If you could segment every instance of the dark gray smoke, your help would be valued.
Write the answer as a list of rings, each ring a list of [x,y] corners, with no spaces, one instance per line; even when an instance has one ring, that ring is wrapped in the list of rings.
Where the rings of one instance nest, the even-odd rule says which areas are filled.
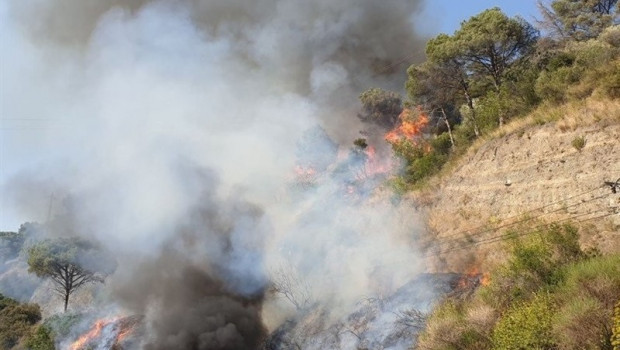
[[[131,312],[145,315],[147,349],[254,349],[265,333],[264,320],[277,324],[278,305],[267,318],[264,301],[269,269],[287,262],[309,281],[315,299],[345,308],[364,295],[401,286],[419,266],[413,262],[409,242],[416,229],[412,208],[400,207],[378,200],[358,207],[342,196],[340,184],[327,180],[298,201],[287,197],[287,187],[299,158],[323,171],[359,137],[358,95],[370,86],[401,90],[406,66],[422,56],[422,41],[413,30],[414,17],[423,2],[419,0],[192,0],[10,0],[0,3],[0,36],[9,46],[4,62],[3,80],[2,113],[21,122],[44,117],[49,123],[26,137],[6,138],[8,152],[34,148],[36,155],[24,161],[13,161],[1,189],[23,216],[53,225],[56,231],[93,237],[118,254],[119,267],[109,282],[113,300]],[[300,155],[299,144],[312,129],[321,131]]]
[[[213,174],[180,165],[178,171],[186,180],[186,185],[196,191],[195,202],[180,222],[176,232],[155,255],[128,258],[122,265],[127,268],[112,282],[113,296],[126,308],[138,314],[146,315],[149,338],[143,345],[144,349],[248,350],[257,349],[266,332],[261,320],[261,306],[267,281],[264,272],[262,254],[264,239],[271,229],[260,207],[235,199],[219,198],[216,193],[218,182]]]
[[[231,290],[216,272],[210,271],[204,266],[198,266],[184,257],[182,253],[167,250],[154,260],[145,259],[135,267],[131,281],[126,281],[117,292],[124,304],[132,310],[146,314],[148,319],[148,338],[143,345],[144,349],[162,350],[175,349],[224,350],[253,350],[258,348],[266,333],[261,321],[261,305],[263,296],[260,292],[253,295],[241,295]]]
[[[381,87],[401,91],[406,76],[403,71],[410,63],[423,59],[424,38],[417,37],[413,28],[414,15],[421,10],[422,0],[311,0],[253,0],[49,0],[45,1],[13,0],[10,5],[20,22],[35,40],[43,45],[61,45],[82,49],[90,45],[102,23],[110,19],[110,13],[122,13],[123,18],[131,18],[145,8],[162,7],[171,13],[182,11],[207,41],[225,40],[237,58],[245,60],[246,69],[262,69],[275,80],[280,90],[312,96],[317,102],[330,107],[331,113],[321,116],[331,136],[351,135],[351,126],[355,121],[333,116],[338,113],[354,113],[358,94],[369,87]],[[166,26],[164,22],[152,24]]]

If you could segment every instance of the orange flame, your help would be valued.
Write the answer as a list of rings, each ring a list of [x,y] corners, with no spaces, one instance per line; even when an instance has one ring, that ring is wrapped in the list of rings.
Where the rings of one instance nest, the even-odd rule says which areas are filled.
[[[89,331],[82,335],[70,345],[69,350],[81,350],[86,349],[95,342],[100,341],[104,328],[109,327],[114,327],[112,335],[114,338],[117,345],[134,332],[135,320],[130,320],[119,317],[115,317],[113,318],[97,320]]]
[[[112,321],[105,320],[101,319],[96,321],[94,326],[86,333],[81,336],[75,342],[70,345],[70,350],[79,350],[83,348],[101,335],[101,332],[104,327]]]
[[[385,136],[385,140],[391,143],[397,142],[404,138],[412,140],[421,133],[424,128],[429,124],[429,117],[419,108],[417,108],[417,118],[411,109],[405,108],[399,116],[400,123],[397,127],[389,132]]]
[[[389,173],[392,168],[391,159],[384,157],[378,157],[376,150],[373,146],[369,146],[365,149],[365,153],[367,156],[365,167],[365,171],[367,176],[372,176]]]
[[[480,270],[477,266],[473,266],[466,271],[464,275],[460,278],[457,284],[457,289],[463,290],[466,289],[473,289],[479,285],[486,286],[490,284],[490,277],[489,273],[485,272],[480,272]]]

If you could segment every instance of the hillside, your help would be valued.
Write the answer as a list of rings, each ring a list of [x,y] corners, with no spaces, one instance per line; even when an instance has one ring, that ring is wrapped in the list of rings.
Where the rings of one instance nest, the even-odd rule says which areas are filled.
[[[516,228],[517,221],[527,228],[546,222],[560,222],[572,218],[582,222],[581,243],[584,248],[596,248],[604,253],[620,252],[620,195],[614,195],[604,181],[615,181],[620,175],[620,103],[616,101],[589,101],[577,105],[540,109],[527,118],[508,125],[491,136],[478,142],[451,170],[435,182],[431,189],[414,194],[417,200],[423,202],[427,212],[430,246],[442,241],[441,252],[459,247],[447,253],[434,254],[431,258],[435,269],[455,271],[469,268],[468,264],[501,260],[503,253],[498,248],[502,241],[479,245],[472,242],[498,236],[507,229]],[[574,139],[585,138],[585,145],[580,151],[572,144]],[[472,245],[461,250],[463,243]],[[616,214],[597,219],[601,215]]]

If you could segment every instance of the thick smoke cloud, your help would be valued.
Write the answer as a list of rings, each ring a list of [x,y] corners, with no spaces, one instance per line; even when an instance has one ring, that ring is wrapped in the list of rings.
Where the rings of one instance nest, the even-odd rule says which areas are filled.
[[[174,236],[156,256],[130,259],[124,263],[133,267],[120,273],[111,286],[116,299],[126,308],[145,315],[152,321],[147,331],[149,335],[143,349],[230,349],[257,349],[266,332],[261,319],[261,306],[267,277],[263,274],[261,252],[263,248],[263,240],[269,229],[261,209],[248,203],[216,198],[210,187],[216,184],[212,176],[201,174],[196,177],[197,188],[204,187],[195,208],[190,211]]]
[[[330,106],[330,111],[343,113],[352,111],[351,104],[360,92],[371,86],[401,90],[406,76],[402,73],[407,64],[423,58],[423,41],[413,32],[413,15],[420,10],[421,1],[392,0],[378,2],[373,0],[316,0],[312,1],[284,0],[231,1],[227,0],[173,0],[165,1],[143,0],[76,0],[34,1],[11,1],[14,12],[29,34],[41,45],[63,44],[78,48],[88,47],[111,12],[123,13],[128,18],[139,16],[142,10],[157,7],[166,7],[162,11],[172,13],[182,11],[193,26],[199,30],[202,37],[209,41],[223,40],[235,57],[245,60],[244,69],[259,69],[270,76],[265,82],[273,83],[279,92],[293,92],[308,95],[321,104]],[[325,112],[319,114],[331,132],[341,136],[342,130],[351,130],[352,122]],[[159,29],[168,34],[176,28],[166,26],[165,21],[155,19],[153,26],[165,26]]]
[[[98,240],[118,256],[119,268],[109,281],[110,297],[128,311],[145,315],[148,336],[143,345],[147,349],[253,349],[265,333],[264,319],[273,327],[281,307],[264,308],[270,270],[287,263],[308,281],[314,300],[346,307],[363,295],[388,292],[405,283],[418,268],[410,242],[418,226],[413,209],[383,199],[361,203],[342,191],[343,179],[324,175],[310,191],[294,189],[294,170],[305,153],[313,152],[312,141],[300,152],[298,143],[319,127],[325,129],[314,150],[324,150],[334,162],[347,163],[342,158],[362,127],[356,116],[359,92],[371,87],[402,88],[404,66],[416,58],[422,40],[414,34],[412,21],[422,2],[405,0],[323,0],[191,1],[9,0],[0,5],[0,35],[9,46],[3,67],[2,114],[27,127],[25,131],[0,130],[9,155],[2,186],[4,205],[16,208],[22,217],[47,223],[53,235],[78,234]],[[324,170],[334,171],[322,157],[311,157]],[[42,119],[35,130],[29,122]],[[366,170],[352,171],[354,179]]]

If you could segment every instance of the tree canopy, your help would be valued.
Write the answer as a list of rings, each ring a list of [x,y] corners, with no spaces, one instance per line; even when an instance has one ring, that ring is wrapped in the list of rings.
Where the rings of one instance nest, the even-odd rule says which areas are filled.
[[[374,123],[385,128],[390,129],[394,127],[402,110],[402,101],[400,95],[394,92],[377,88],[373,88],[363,92],[360,96],[360,100],[362,103],[362,114],[358,115],[362,121]]]
[[[565,39],[571,39],[581,41],[596,38],[607,27],[617,22],[620,11],[620,5],[617,0],[553,0],[548,7],[541,1],[537,2],[543,18],[539,23],[553,35]]]
[[[87,240],[75,237],[67,238],[47,239],[36,243],[28,248],[28,259],[29,271],[40,277],[52,279],[56,290],[64,299],[64,310],[67,310],[70,295],[83,285],[90,283],[103,282],[106,275],[112,272],[116,266],[114,262],[103,254],[98,246]]]

